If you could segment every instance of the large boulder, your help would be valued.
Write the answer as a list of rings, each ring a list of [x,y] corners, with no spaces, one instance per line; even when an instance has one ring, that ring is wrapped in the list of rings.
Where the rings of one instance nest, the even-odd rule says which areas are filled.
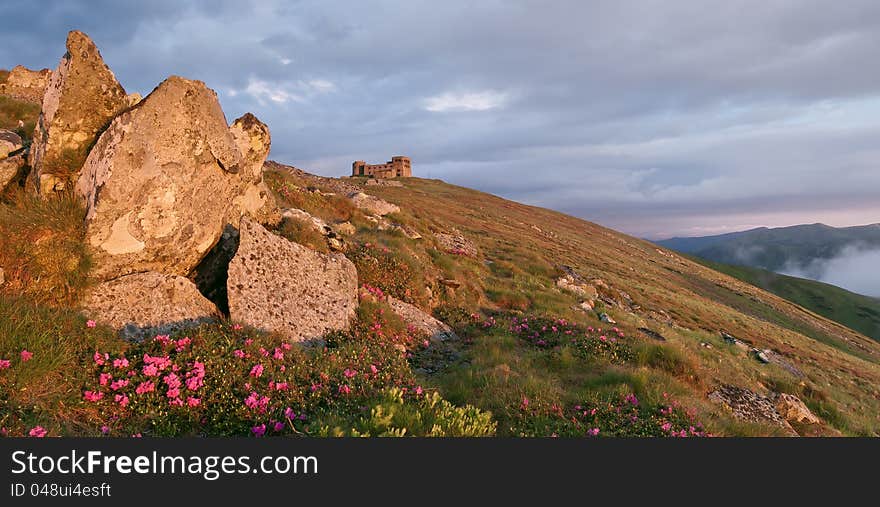
[[[252,219],[245,217],[241,221],[238,249],[228,268],[227,287],[230,319],[258,328],[282,334],[295,341],[300,341],[319,338],[330,331],[348,329],[357,306],[357,272],[353,263],[340,254],[325,255],[289,241],[268,231]]]
[[[29,180],[42,195],[65,189],[70,181],[74,181],[98,135],[117,114],[129,105],[126,93],[104,61],[92,40],[82,32],[72,30],[68,35],[66,46],[67,51],[52,74],[42,102],[42,111],[34,132],[29,161],[32,171]]]
[[[4,82],[0,83],[0,95],[10,97],[17,100],[37,104],[41,104],[52,72],[48,69],[43,69],[39,71],[34,71],[19,65],[11,70]]]
[[[97,285],[84,299],[84,314],[95,321],[118,328],[124,336],[131,339],[139,339],[152,334],[166,334],[211,320],[219,316],[217,308],[201,294],[191,281],[183,277],[150,272],[125,276]]]
[[[821,422],[819,418],[813,414],[803,401],[796,396],[785,393],[777,393],[774,400],[776,411],[787,421],[793,423],[817,424]]]
[[[26,159],[22,153],[6,158],[0,158],[0,191],[2,191],[9,185],[18,180],[17,175],[18,177],[26,163]]]
[[[23,146],[23,142],[20,136],[14,132],[8,130],[0,129],[0,160],[6,158],[9,154],[20,150]]]
[[[228,126],[215,92],[200,82],[173,76],[164,81],[135,107],[116,117],[95,145],[86,161],[77,185],[77,192],[86,202],[87,241],[93,252],[96,278],[107,280],[135,272],[152,271],[187,276],[218,240],[226,223],[237,226],[241,216],[267,205],[269,198],[263,195],[261,168],[269,149],[269,132],[265,125],[249,115]]]

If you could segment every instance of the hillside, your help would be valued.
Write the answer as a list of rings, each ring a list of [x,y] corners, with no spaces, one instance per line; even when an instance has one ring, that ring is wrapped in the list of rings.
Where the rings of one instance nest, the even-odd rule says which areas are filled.
[[[511,417],[521,396],[553,406],[553,397],[571,400],[593,389],[600,391],[641,385],[647,392],[665,388],[685,398],[688,404],[724,421],[724,413],[705,396],[720,384],[731,384],[763,392],[776,389],[807,397],[807,403],[844,426],[836,428],[848,433],[862,423],[864,431],[873,432],[878,394],[875,385],[879,345],[862,335],[764,291],[645,242],[557,212],[531,207],[435,180],[403,179],[403,186],[363,187],[402,208],[392,219],[417,231],[423,239],[410,241],[403,232],[359,232],[357,237],[404,253],[420,265],[437,302],[423,301],[424,306],[436,305],[435,314],[445,315],[449,306],[473,313],[547,317],[595,327],[609,327],[599,319],[599,313],[608,313],[640,347],[650,347],[632,371],[619,365],[607,369],[570,365],[566,352],[524,350],[515,340],[483,337],[479,328],[456,328],[476,342],[446,372],[429,378],[449,399],[470,403]],[[568,273],[593,281],[599,292],[595,311],[586,311],[579,305],[585,298],[562,289],[554,282]],[[476,255],[449,255],[427,238],[439,231],[457,231],[474,243]],[[779,364],[766,365],[720,337],[722,329],[757,348],[778,352]],[[338,191],[340,181],[349,186],[358,180],[336,180],[282,173],[294,186]],[[768,432],[764,430],[745,430],[729,420],[721,433]],[[833,406],[852,414],[859,423],[842,423]],[[314,205],[309,211],[332,219],[330,212]],[[439,282],[454,280],[454,290]]]
[[[761,288],[875,339],[880,341],[880,300],[851,292],[833,285],[806,279],[784,275],[761,269],[717,263],[694,257],[693,260],[750,284]]]
[[[880,248],[880,224],[838,228],[820,224],[811,224],[777,228],[760,228],[739,232],[713,236],[682,238],[672,238],[654,242],[667,248],[724,264],[743,265],[773,271],[788,269],[799,269],[809,273],[815,262],[835,258],[848,247],[871,249]],[[815,273],[816,278],[821,274]]]
[[[31,99],[45,88],[40,115],[29,140],[5,131],[3,192],[0,196],[0,434],[11,436],[383,436],[650,437],[880,435],[880,342],[761,289],[649,243],[566,215],[432,179],[325,178],[267,159],[272,141],[269,127],[249,112],[228,123],[216,93],[203,82],[170,75],[145,97],[127,93],[86,33],[71,31],[57,68],[49,74],[17,67],[16,96]]]

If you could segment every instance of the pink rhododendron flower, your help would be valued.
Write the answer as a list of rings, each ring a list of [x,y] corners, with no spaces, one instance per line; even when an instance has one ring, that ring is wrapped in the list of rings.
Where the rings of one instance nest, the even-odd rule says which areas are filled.
[[[123,394],[117,394],[114,396],[114,400],[122,407],[126,407],[129,403],[129,399],[127,395]]]
[[[343,371],[345,378],[352,378],[356,376],[357,375],[357,371],[347,368]]]
[[[178,388],[171,388],[167,390],[166,396],[169,398],[178,398],[180,394],[180,389]]]
[[[96,402],[103,398],[103,392],[93,391],[86,390],[88,391],[84,391],[84,400],[91,402]]]
[[[157,367],[153,364],[149,364],[144,366],[142,370],[144,374],[145,375],[149,377],[153,377],[158,375],[159,371]]]
[[[417,386],[415,390],[415,394],[418,396],[420,396],[423,394],[423,390],[421,386]]]
[[[281,344],[281,348],[286,351],[287,351],[291,350],[292,346],[290,343],[286,342],[285,342]]]
[[[192,340],[188,337],[185,337],[178,340],[177,341],[175,346],[175,350],[178,352],[184,351],[186,347],[190,344]]]
[[[93,356],[93,360],[96,365],[103,365],[105,361],[103,356],[98,352],[96,351]]]
[[[163,382],[171,389],[175,389],[179,388],[182,384],[180,378],[174,373],[170,373],[163,377]]]
[[[587,435],[590,436],[596,436],[598,435],[600,431],[599,428],[593,428],[587,430]]]
[[[11,366],[11,361],[7,359],[0,359],[0,370],[10,368]]]
[[[102,425],[100,429],[102,434],[106,435],[109,434],[110,430],[109,426],[105,425]]]
[[[252,429],[253,434],[258,437],[261,437],[265,435],[266,431],[266,425],[264,424],[259,424],[261,425],[254,426]]]
[[[268,409],[269,399],[268,397],[262,396],[255,392],[251,392],[251,394],[245,399],[245,403],[247,407],[253,410],[257,410],[262,413]]]
[[[258,363],[258,364],[254,365],[251,370],[250,372],[250,376],[257,377],[257,378],[261,376],[264,370],[264,368],[262,364]]]
[[[112,375],[108,373],[101,373],[99,376],[99,384],[103,386],[108,384],[112,379]]]
[[[351,390],[351,389],[348,385],[344,384],[339,387],[339,393],[344,394],[350,394]]]
[[[154,339],[154,341],[161,343],[163,345],[167,345],[171,342],[170,337],[169,335],[157,335]]]
[[[201,402],[200,398],[197,398],[191,396],[187,398],[187,405],[190,407],[195,407],[199,406]]]
[[[155,391],[155,384],[150,381],[143,381],[136,387],[135,392],[138,394],[142,394]]]
[[[232,327],[232,329],[237,331],[238,330],[242,330],[243,328],[243,326],[239,324],[234,324]]]
[[[125,379],[118,379],[120,380],[113,381],[110,385],[111,389],[115,391],[116,391],[125,387],[129,385],[129,380]]]
[[[126,358],[122,357],[121,358],[115,359],[113,362],[113,366],[116,368],[125,368],[129,366],[129,362]]]
[[[284,411],[284,416],[289,419],[297,418],[295,413],[291,407],[287,407]]]
[[[40,438],[47,436],[47,430],[46,430],[41,426],[36,426],[30,430],[28,434],[30,435],[28,436]]]
[[[283,351],[279,348],[275,348],[273,355],[273,358],[277,360],[282,360],[284,359],[284,355]]]
[[[237,358],[244,358],[246,357],[246,353],[243,351],[239,349],[235,349],[233,353]]]
[[[289,386],[287,382],[280,382],[276,383],[274,389],[280,391],[284,391],[288,390]]]
[[[378,368],[374,365],[372,364],[371,363],[370,368],[372,374],[376,374],[378,372]]]
[[[22,362],[26,362],[30,360],[33,356],[33,353],[28,351],[25,349],[23,349],[20,354]]]
[[[93,320],[87,320],[86,325],[87,328],[95,328],[96,326],[96,322]]]

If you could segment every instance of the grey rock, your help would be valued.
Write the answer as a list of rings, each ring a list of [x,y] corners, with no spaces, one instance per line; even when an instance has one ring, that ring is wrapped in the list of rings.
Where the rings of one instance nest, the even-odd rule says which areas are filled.
[[[217,242],[225,225],[237,226],[241,216],[253,213],[264,205],[261,168],[269,147],[268,129],[249,114],[228,127],[215,93],[200,82],[171,76],[135,107],[117,116],[99,139],[86,161],[77,185],[77,193],[87,202],[86,238],[95,262],[94,276],[103,281],[132,273],[148,271],[187,276]]]
[[[400,211],[399,207],[380,198],[360,192],[357,192],[350,195],[349,196],[355,206],[360,209],[374,215],[383,216],[392,213],[396,213]]]
[[[458,336],[454,332],[448,325],[440,321],[413,305],[389,296],[388,303],[391,308],[407,325],[412,326],[417,330],[427,336],[431,341],[438,342],[444,342],[450,340],[457,340]]]
[[[84,300],[84,314],[95,321],[109,325],[119,330],[124,337],[131,339],[140,339],[155,334],[166,334],[210,321],[219,316],[218,308],[201,294],[192,282],[183,277],[150,272],[129,275],[99,284],[87,294]]]
[[[348,329],[354,316],[357,303],[357,272],[353,263],[340,254],[322,254],[271,233],[252,219],[246,217],[241,220],[240,237],[237,252],[229,265],[227,286],[230,318],[257,328],[282,334],[295,341],[316,339],[331,331]]]

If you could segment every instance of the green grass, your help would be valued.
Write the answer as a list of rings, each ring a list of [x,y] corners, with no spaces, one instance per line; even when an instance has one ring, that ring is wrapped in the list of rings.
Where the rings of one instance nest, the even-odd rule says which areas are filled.
[[[832,285],[816,281],[783,275],[756,268],[722,264],[695,258],[699,262],[711,268],[768,291],[821,315],[880,341],[880,299],[860,295]]]
[[[27,140],[31,139],[40,111],[40,106],[32,103],[16,100],[12,98],[4,96],[0,96],[0,129],[11,130],[19,134],[23,139]],[[22,128],[18,126],[20,120],[25,124]]]

